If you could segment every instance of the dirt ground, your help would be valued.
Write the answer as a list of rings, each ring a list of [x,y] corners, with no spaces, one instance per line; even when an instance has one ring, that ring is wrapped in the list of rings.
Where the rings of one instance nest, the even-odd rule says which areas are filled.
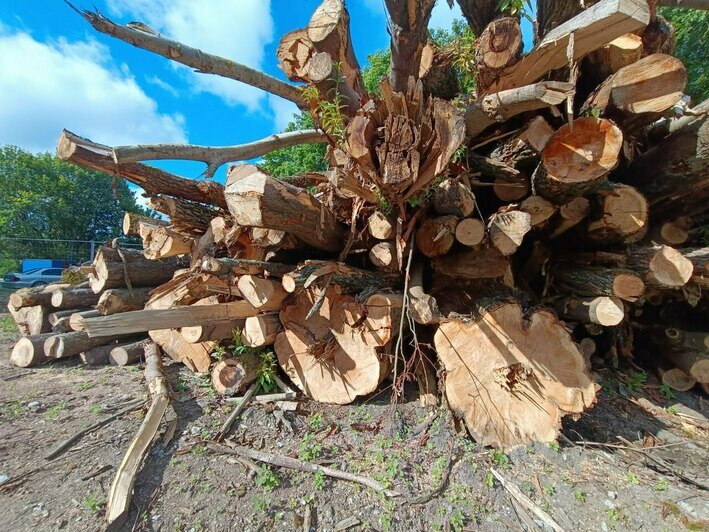
[[[492,466],[567,530],[709,530],[709,499],[703,486],[709,485],[705,399],[695,391],[666,400],[651,381],[633,392],[610,375],[598,375],[603,388],[597,405],[577,421],[565,420],[560,444],[520,447],[506,454],[479,447],[458,431],[445,406],[431,412],[419,406],[413,389],[405,402],[392,407],[388,392],[345,407],[324,406],[300,398],[298,412],[285,412],[286,424],[280,423],[272,404],[251,405],[232,432],[235,443],[370,476],[404,495],[389,499],[359,485],[307,473],[275,468],[253,473],[233,458],[207,446],[234,405],[216,397],[206,377],[192,374],[179,364],[167,365],[178,421],[177,433],[171,441],[157,440],[139,473],[132,510],[123,530],[199,531],[206,530],[302,530],[305,513],[311,514],[311,530],[542,530],[542,522],[511,499],[510,493],[489,473]],[[141,409],[122,417],[80,440],[72,449],[51,462],[43,459],[48,450],[80,429],[112,413],[128,401],[146,396],[140,367],[87,368],[69,361],[30,370],[9,367],[7,359],[16,334],[4,315],[0,318],[0,424],[0,485],[0,530],[101,530],[105,502],[115,469],[141,422]],[[635,403],[642,396],[664,409],[655,417]],[[414,505],[412,497],[428,496],[429,501]],[[630,444],[642,447],[642,451],[627,450]],[[29,472],[19,482],[6,481]],[[611,443],[615,448],[591,443]]]

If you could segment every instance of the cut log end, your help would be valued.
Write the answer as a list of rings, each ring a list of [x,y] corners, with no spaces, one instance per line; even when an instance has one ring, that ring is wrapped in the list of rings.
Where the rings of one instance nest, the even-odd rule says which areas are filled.
[[[585,366],[584,357],[564,327],[551,312],[543,310],[535,311],[526,321],[519,303],[507,303],[485,312],[480,318],[470,321],[453,320],[442,323],[434,337],[435,347],[446,370],[445,392],[451,407],[463,419],[474,438],[483,445],[507,448],[536,441],[551,442],[557,438],[562,415],[581,413],[595,402],[596,387]],[[541,344],[546,348],[537,349]]]
[[[455,237],[457,241],[466,246],[473,247],[481,245],[485,237],[485,226],[481,220],[470,218],[465,218],[458,223],[455,230]]]
[[[692,276],[693,270],[692,262],[687,259],[677,250],[668,246],[661,246],[657,253],[654,254],[649,263],[649,272],[654,282],[662,287],[677,288],[684,286]]]
[[[245,391],[247,387],[253,383],[256,379],[260,363],[260,357],[253,355],[247,355],[247,356],[231,358],[218,362],[212,370],[211,375],[212,384],[216,392],[224,396],[232,396]]]

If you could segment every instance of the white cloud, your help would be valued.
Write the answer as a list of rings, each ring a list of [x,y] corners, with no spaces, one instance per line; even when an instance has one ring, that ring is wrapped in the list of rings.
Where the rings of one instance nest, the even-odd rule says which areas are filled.
[[[178,97],[180,92],[171,85],[155,75],[153,76],[146,77],[146,81],[150,84],[158,87],[165,91],[174,97]]]
[[[146,95],[125,66],[116,67],[107,48],[94,40],[70,42],[64,39],[49,43],[39,42],[26,32],[10,33],[7,28],[0,27],[0,135],[0,144],[14,144],[32,151],[53,151],[61,130],[66,128],[99,142],[114,145],[154,142],[186,142],[183,117],[178,114],[168,115],[159,112],[156,102]]]
[[[123,17],[128,16],[146,23],[151,27],[180,42],[235,61],[257,69],[263,69],[264,47],[274,40],[274,27],[270,9],[270,0],[199,0],[108,0],[109,9],[114,15]],[[258,111],[264,102],[265,93],[259,89],[213,75],[194,73],[185,67],[181,67],[193,89],[199,92],[207,92],[218,96],[231,105],[241,104],[251,111]]]

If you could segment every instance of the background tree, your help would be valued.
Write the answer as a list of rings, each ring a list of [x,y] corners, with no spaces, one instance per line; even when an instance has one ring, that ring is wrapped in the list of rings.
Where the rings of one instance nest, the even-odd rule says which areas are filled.
[[[684,63],[688,78],[687,92],[692,98],[695,104],[702,102],[709,97],[709,12],[689,9],[661,8],[659,13],[669,21],[674,27],[677,41],[675,55]]]
[[[106,241],[120,235],[123,212],[146,212],[136,202],[133,195],[123,179],[117,179],[113,186],[109,175],[77,166],[60,160],[52,154],[36,155],[10,145],[0,147],[0,237],[36,239],[85,240]],[[28,258],[46,250],[46,246],[38,248],[26,242],[6,241],[2,242],[2,258],[10,259]],[[54,254],[62,252],[62,247],[52,248]],[[74,258],[59,256],[48,256],[43,258]],[[116,199],[112,185],[117,194]]]

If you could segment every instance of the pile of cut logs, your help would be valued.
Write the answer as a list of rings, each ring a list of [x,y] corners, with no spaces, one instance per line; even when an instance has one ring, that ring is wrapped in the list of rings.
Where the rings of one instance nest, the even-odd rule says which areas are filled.
[[[632,356],[646,355],[666,385],[681,391],[709,381],[707,202],[709,198],[709,102],[691,106],[683,95],[687,79],[683,62],[672,56],[674,31],[647,0],[602,0],[583,10],[580,2],[538,0],[536,45],[524,55],[519,19],[498,13],[498,0],[458,0],[476,39],[477,94],[461,95],[454,69],[461,64],[428,38],[427,27],[435,0],[385,0],[391,44],[391,71],[374,95],[366,90],[352,46],[348,13],[342,0],[323,0],[307,27],[286,34],[278,47],[279,64],[294,85],[174,41],[147,27],[117,24],[95,12],[80,12],[96,30],[199,70],[247,83],[292,101],[313,116],[318,129],[290,132],[238,146],[146,145],[109,148],[65,131],[58,142],[60,158],[123,178],[143,188],[162,220],[126,214],[123,232],[143,238],[144,252],[104,246],[88,268],[89,288],[50,287],[13,295],[10,308],[30,336],[19,341],[12,360],[22,366],[80,353],[87,359],[133,360],[140,344],[123,345],[146,332],[168,356],[202,373],[214,366],[211,354],[219,342],[232,343],[236,328],[245,347],[273,349],[283,371],[307,397],[341,405],[376,391],[386,379],[397,397],[407,379],[418,381],[423,401],[436,403],[440,384],[450,407],[479,442],[500,447],[556,439],[563,415],[579,415],[597,400],[590,366],[627,367]],[[274,150],[304,143],[327,143],[328,171],[276,179],[251,163],[230,166],[225,187],[209,178],[224,163],[253,159]],[[215,388],[238,394],[253,380],[257,359],[235,356],[213,368]],[[190,159],[207,163],[206,179],[185,179],[140,162],[161,159]]]

